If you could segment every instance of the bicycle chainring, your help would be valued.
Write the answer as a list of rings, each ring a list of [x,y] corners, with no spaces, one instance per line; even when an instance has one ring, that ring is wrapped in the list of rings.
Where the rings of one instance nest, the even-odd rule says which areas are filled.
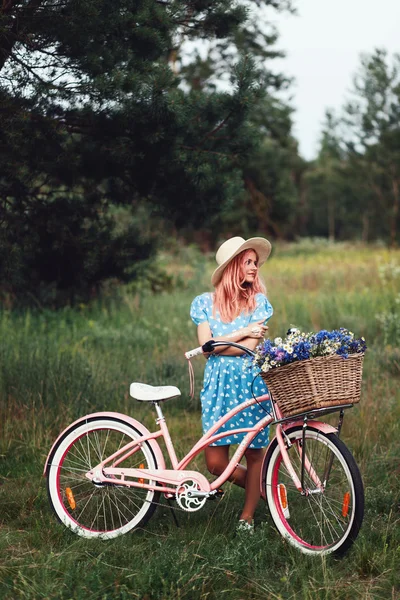
[[[194,496],[190,495],[195,491],[197,492],[200,489],[197,483],[192,480],[186,480],[181,483],[177,489],[175,495],[177,503],[182,510],[189,512],[194,512],[202,508],[207,500],[207,496],[201,497]]]

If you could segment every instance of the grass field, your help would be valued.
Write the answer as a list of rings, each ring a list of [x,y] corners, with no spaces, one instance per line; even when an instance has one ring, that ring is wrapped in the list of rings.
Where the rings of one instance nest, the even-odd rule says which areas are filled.
[[[243,500],[243,492],[227,483],[224,499],[208,503],[199,513],[178,513],[180,528],[176,528],[167,504],[159,507],[146,528],[108,542],[86,541],[63,529],[50,511],[42,472],[46,455],[59,432],[75,418],[97,410],[113,410],[130,414],[152,428],[155,420],[152,410],[128,398],[130,381],[178,385],[183,397],[165,404],[165,411],[178,455],[187,451],[200,434],[199,394],[204,363],[199,358],[196,363],[196,400],[188,400],[189,385],[184,351],[197,345],[194,326],[187,315],[192,297],[209,289],[208,281],[214,265],[191,248],[159,259],[178,284],[173,292],[156,295],[127,289],[93,304],[54,312],[43,310],[20,312],[4,309],[0,314],[1,353],[0,416],[0,593],[2,599],[70,598],[99,599],[248,599],[400,599],[400,306],[396,301],[400,293],[400,252],[377,247],[304,244],[279,246],[262,270],[275,313],[269,324],[271,336],[282,335],[291,324],[306,330],[344,326],[365,337],[369,348],[366,356],[361,403],[346,415],[342,437],[355,456],[363,476],[366,498],[365,520],[357,542],[344,559],[305,557],[284,543],[271,524],[261,502],[256,514],[256,525],[265,520],[268,524],[243,543],[234,537],[234,528]],[[194,466],[206,472],[201,457]]]

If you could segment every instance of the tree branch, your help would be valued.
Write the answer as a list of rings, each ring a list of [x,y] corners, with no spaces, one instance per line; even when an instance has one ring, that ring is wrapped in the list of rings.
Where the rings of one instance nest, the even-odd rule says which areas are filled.
[[[228,157],[232,158],[236,158],[239,156],[236,154],[230,154],[202,149],[196,147],[192,147],[184,145],[180,145],[181,148],[187,150],[197,152],[207,153],[213,155]]]
[[[45,85],[49,87],[57,87],[47,81],[43,79],[35,72],[34,67],[32,67],[27,64],[22,60],[16,56],[16,54],[11,51],[9,57],[13,60],[14,60],[30,73],[40,82]]]
[[[221,129],[226,123],[233,113],[233,111],[231,111],[214,129],[204,135],[204,137],[200,140],[199,144],[201,144],[208,138]]]
[[[19,11],[16,14],[11,27],[7,29],[7,27],[3,29],[0,38],[0,70],[2,69],[9,58],[16,43],[25,32],[29,24],[27,17],[30,13],[32,13],[42,4],[43,0],[30,0],[27,6]],[[6,8],[9,13],[13,5],[13,0],[3,0],[3,8],[6,1]]]

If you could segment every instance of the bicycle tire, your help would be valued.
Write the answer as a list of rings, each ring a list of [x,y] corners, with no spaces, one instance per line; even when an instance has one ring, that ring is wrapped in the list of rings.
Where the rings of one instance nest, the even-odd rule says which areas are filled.
[[[142,434],[129,423],[110,417],[95,417],[79,423],[61,439],[54,450],[48,471],[47,486],[49,500],[58,520],[75,533],[83,537],[111,539],[146,524],[155,511],[160,493],[155,491],[118,485],[113,485],[111,481],[105,485],[97,485],[85,477],[85,473],[102,460],[132,440],[140,438]],[[144,468],[157,469],[158,465],[152,449],[148,442],[143,442],[137,452],[123,462],[124,467],[136,468],[142,464]]]
[[[304,496],[296,488],[285,466],[277,440],[273,441],[267,452],[263,465],[262,478],[266,501],[273,521],[280,534],[304,554],[333,554],[341,557],[355,541],[362,523],[364,511],[364,493],[362,479],[357,465],[352,455],[344,443],[333,433],[326,434],[317,429],[309,427],[306,431],[306,455],[320,480],[324,477],[330,458],[333,453],[333,460],[330,472],[322,493],[318,492],[318,485],[311,479],[309,471],[305,473],[305,488],[312,492]],[[302,427],[295,427],[285,431],[292,444],[287,450],[293,467],[301,480],[301,459],[299,450],[302,442]]]

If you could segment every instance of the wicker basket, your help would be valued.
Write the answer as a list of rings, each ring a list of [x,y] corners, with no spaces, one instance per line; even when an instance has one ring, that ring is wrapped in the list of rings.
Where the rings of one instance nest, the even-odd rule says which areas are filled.
[[[277,404],[285,418],[287,417],[312,410],[359,402],[360,396],[364,353],[350,355],[347,359],[337,355],[318,357],[303,361],[299,361],[273,369],[265,373],[261,372],[262,377],[268,387],[273,399]]]

